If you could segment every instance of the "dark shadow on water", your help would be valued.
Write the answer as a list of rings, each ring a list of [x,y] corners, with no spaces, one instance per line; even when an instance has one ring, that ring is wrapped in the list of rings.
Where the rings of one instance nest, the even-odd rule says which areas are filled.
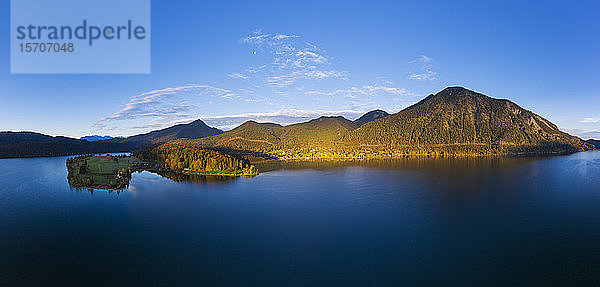
[[[154,173],[171,180],[177,182],[188,182],[198,184],[209,184],[230,183],[236,181],[240,177],[227,176],[205,175],[201,175],[185,174],[169,172],[162,172],[160,173]]]
[[[395,170],[442,170],[465,169],[475,169],[492,168],[501,166],[505,168],[511,166],[534,162],[552,158],[547,156],[543,157],[482,157],[460,158],[422,158],[388,159],[358,160],[340,161],[323,160],[307,161],[266,161],[254,164],[260,172],[267,172],[279,170],[297,170],[310,169],[323,171],[341,168],[357,166],[370,169]]]

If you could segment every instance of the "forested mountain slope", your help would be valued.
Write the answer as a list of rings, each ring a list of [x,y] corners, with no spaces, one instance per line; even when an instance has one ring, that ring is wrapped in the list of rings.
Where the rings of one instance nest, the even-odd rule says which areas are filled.
[[[311,158],[315,157],[340,158],[394,157],[412,155],[478,155],[566,153],[590,149],[592,145],[559,130],[556,125],[536,114],[517,105],[509,100],[497,99],[460,87],[451,87],[429,96],[417,103],[395,114],[387,116],[379,111],[364,115],[365,124],[358,120],[353,122],[341,117],[323,117],[303,123],[286,126],[274,124],[263,124],[249,121],[234,129],[219,135],[198,140],[180,140],[179,142],[207,147],[228,148],[239,150],[266,152],[287,158]]]
[[[317,147],[326,147],[340,140],[343,135],[358,127],[355,123],[340,116],[335,117],[321,117],[307,122],[283,126],[277,124],[267,123],[259,123],[252,121],[248,121],[236,128],[219,135],[197,140],[189,140],[183,139],[176,142],[206,146],[219,147],[223,147],[242,150],[260,151],[265,152],[289,148],[295,148],[299,149]]]
[[[359,118],[354,121],[355,124],[359,127],[369,122],[382,118],[384,118],[390,115],[390,114],[382,110],[377,109],[379,110],[374,110],[367,113],[363,115]]]
[[[509,100],[496,99],[459,87],[450,87],[428,97],[396,114],[368,123],[346,135],[343,142],[352,145],[369,145],[404,148],[458,146],[482,146],[481,150],[494,153],[515,152],[568,152],[588,149],[590,146],[578,138],[560,131],[557,126],[540,116],[522,108]]]
[[[588,139],[590,140],[585,141],[588,143],[594,146],[596,147],[594,148],[600,149],[600,140]]]
[[[224,133],[221,130],[208,126],[201,120],[196,120],[187,124],[180,124],[167,128],[129,137],[120,142],[126,144],[134,149],[148,146],[157,145],[176,139],[181,138],[197,139]]]

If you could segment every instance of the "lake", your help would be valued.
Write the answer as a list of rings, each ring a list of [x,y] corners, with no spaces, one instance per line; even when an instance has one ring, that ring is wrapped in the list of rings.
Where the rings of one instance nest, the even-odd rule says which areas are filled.
[[[600,285],[600,150],[562,156],[538,158],[398,160],[338,163],[285,163],[264,165],[262,174],[251,178],[179,178],[172,180],[149,172],[135,173],[127,190],[120,192],[77,190],[68,185],[65,158],[0,159],[0,285],[105,285],[316,286],[415,286]]]

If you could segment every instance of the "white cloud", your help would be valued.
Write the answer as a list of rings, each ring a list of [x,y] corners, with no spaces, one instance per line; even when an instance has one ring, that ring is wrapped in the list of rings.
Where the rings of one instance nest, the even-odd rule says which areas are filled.
[[[582,123],[598,123],[600,122],[600,118],[585,118],[579,121]]]
[[[327,64],[328,60],[323,56],[312,51],[307,49],[303,49],[298,51],[297,51],[295,55],[296,57],[294,64],[298,67],[302,67],[302,68],[306,67],[310,64]],[[315,48],[311,48],[311,49],[316,50]]]
[[[295,85],[300,81],[320,80],[327,79],[347,80],[348,76],[347,72],[335,69],[330,57],[321,49],[316,45],[303,40],[301,36],[297,35],[285,34],[278,33],[274,34],[268,34],[258,30],[240,40],[241,43],[249,45],[252,51],[259,51],[271,56],[269,62],[256,67],[247,68],[246,71],[255,83],[262,82],[273,88],[281,89]],[[232,73],[229,77],[235,77]]]
[[[435,77],[436,73],[430,70],[426,70],[425,73],[415,74],[417,73],[412,73],[409,75],[409,79],[414,80],[420,80],[422,81],[427,80],[431,81],[432,80],[436,80],[437,78]]]
[[[437,73],[433,69],[433,59],[429,57],[424,55],[420,55],[420,56],[413,60],[408,62],[409,65],[415,67],[416,72],[410,72],[408,78],[412,80],[427,81],[432,81],[437,79],[436,77]]]
[[[229,77],[233,79],[241,79],[245,80],[249,78],[249,77],[240,73],[235,72],[233,73],[228,74]]]
[[[268,76],[266,80],[269,85],[275,87],[284,87],[289,86],[295,83],[296,81],[294,77],[290,75],[280,75],[278,76]]]
[[[428,57],[424,55],[420,55],[416,60],[413,61],[419,61],[424,63],[428,63],[432,61],[432,58]]]
[[[417,95],[403,88],[399,88],[395,87],[379,85],[365,85],[361,87],[351,87],[347,89],[337,89],[329,92],[312,90],[310,91],[306,91],[305,94],[309,95],[318,96],[322,95],[327,96],[344,95],[348,97],[357,98],[354,95],[372,96],[379,93],[384,93],[399,96],[417,96]]]
[[[349,110],[366,111],[381,107],[382,103],[386,105],[386,109],[390,111],[396,111],[412,103],[421,96],[405,89],[383,84],[373,84],[340,89],[326,90],[305,90],[304,95],[312,97],[313,101],[332,102],[337,102],[339,106],[347,107]]]
[[[364,89],[370,92],[376,92],[381,91],[396,95],[413,95],[406,90],[407,89],[393,87],[381,86],[363,86],[363,90]]]
[[[243,43],[261,43],[265,41],[270,35],[266,34],[264,34],[259,30],[252,33],[252,34],[240,40]]]
[[[317,96],[333,96],[341,94],[346,92],[349,90],[343,89],[339,89],[332,91],[328,92],[320,91],[313,91],[313,90],[304,92],[306,95]]]
[[[189,112],[197,108],[198,103],[202,103],[209,97],[231,100],[237,97],[235,93],[226,89],[205,85],[185,85],[179,87],[160,89],[147,92],[131,97],[128,103],[113,115],[104,117],[94,123],[94,127],[99,130],[103,130],[112,129],[111,123],[127,121],[138,121],[142,119],[150,119],[149,123],[142,125],[144,127],[154,127],[165,126],[175,121],[181,121],[185,118],[190,117]]]
[[[276,40],[282,40],[290,38],[296,38],[300,36],[294,35],[277,34],[273,37]]]
[[[312,78],[319,79],[332,78],[347,79],[347,73],[333,70],[328,71],[313,70],[306,72],[306,74],[305,74],[307,78]]]

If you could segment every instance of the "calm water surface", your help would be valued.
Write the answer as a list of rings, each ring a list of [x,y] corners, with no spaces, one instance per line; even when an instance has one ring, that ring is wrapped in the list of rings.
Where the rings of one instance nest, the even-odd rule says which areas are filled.
[[[176,285],[249,286],[331,285],[388,286],[543,285],[600,285],[600,151],[593,151],[558,157],[527,159],[413,160],[339,164],[309,163],[264,166],[265,172],[256,177],[224,180],[197,177],[192,181],[175,181],[147,172],[134,174],[128,190],[119,193],[70,189],[66,177],[65,158],[0,159],[0,285]]]

